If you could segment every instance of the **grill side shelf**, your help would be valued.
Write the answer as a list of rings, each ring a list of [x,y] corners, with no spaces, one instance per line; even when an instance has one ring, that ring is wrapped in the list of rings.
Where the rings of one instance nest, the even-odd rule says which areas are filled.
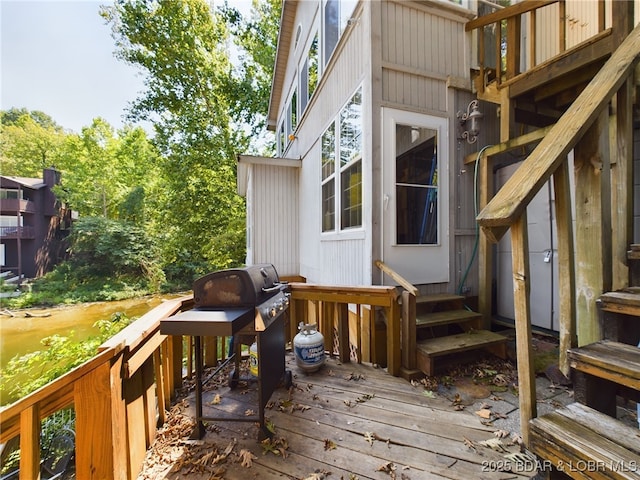
[[[194,309],[185,311],[160,321],[160,333],[167,335],[214,336],[231,336],[237,333],[248,325],[253,323],[255,316],[255,308],[228,308],[223,310],[208,310]]]

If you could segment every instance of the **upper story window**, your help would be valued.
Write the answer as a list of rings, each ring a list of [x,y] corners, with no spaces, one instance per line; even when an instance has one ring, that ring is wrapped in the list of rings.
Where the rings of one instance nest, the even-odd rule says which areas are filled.
[[[328,232],[347,229],[362,226],[362,91],[360,87],[342,109],[339,115],[329,126],[322,136],[321,159],[322,220],[322,232]]]
[[[357,0],[324,0],[322,4],[322,20],[323,68],[327,65],[336,47],[341,36],[351,19],[352,14],[357,3]]]
[[[6,189],[2,188],[1,190],[0,188],[0,199],[22,199],[24,198],[23,194],[24,192],[23,190],[13,189]]]
[[[318,84],[319,70],[318,34],[316,33],[302,64],[300,71],[299,81],[300,101],[300,111],[301,115],[305,111],[306,107],[314,92]]]

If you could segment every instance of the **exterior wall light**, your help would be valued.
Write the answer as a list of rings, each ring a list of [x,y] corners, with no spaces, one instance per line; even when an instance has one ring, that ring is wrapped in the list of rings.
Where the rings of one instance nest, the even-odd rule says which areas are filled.
[[[459,137],[466,139],[469,144],[475,143],[480,132],[480,119],[484,116],[479,110],[479,104],[478,100],[473,100],[468,104],[466,112],[458,111],[457,116],[461,132]],[[464,127],[468,127],[466,131]]]

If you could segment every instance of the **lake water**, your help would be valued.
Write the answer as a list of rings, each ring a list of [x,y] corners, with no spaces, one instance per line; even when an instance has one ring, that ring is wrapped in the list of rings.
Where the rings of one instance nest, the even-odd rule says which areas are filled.
[[[44,309],[14,310],[15,317],[0,315],[0,366],[4,366],[14,355],[23,355],[44,348],[40,342],[43,338],[56,334],[63,336],[69,336],[73,331],[73,338],[79,341],[98,334],[99,330],[93,326],[97,320],[110,319],[114,313],[121,312],[130,317],[139,317],[161,303],[164,299],[175,298],[180,295],[168,295],[164,296],[154,296],[111,302],[98,302]],[[24,316],[26,311],[37,316],[31,317]],[[50,315],[45,317],[37,317],[43,314]]]

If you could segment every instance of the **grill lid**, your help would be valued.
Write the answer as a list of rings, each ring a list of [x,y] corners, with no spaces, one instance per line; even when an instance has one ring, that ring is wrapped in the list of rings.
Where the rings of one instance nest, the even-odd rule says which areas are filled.
[[[257,264],[246,267],[222,270],[210,273],[194,281],[193,286],[195,308],[203,309],[216,309],[232,307],[254,307],[280,291],[280,285],[278,275],[275,268],[272,264]]]

